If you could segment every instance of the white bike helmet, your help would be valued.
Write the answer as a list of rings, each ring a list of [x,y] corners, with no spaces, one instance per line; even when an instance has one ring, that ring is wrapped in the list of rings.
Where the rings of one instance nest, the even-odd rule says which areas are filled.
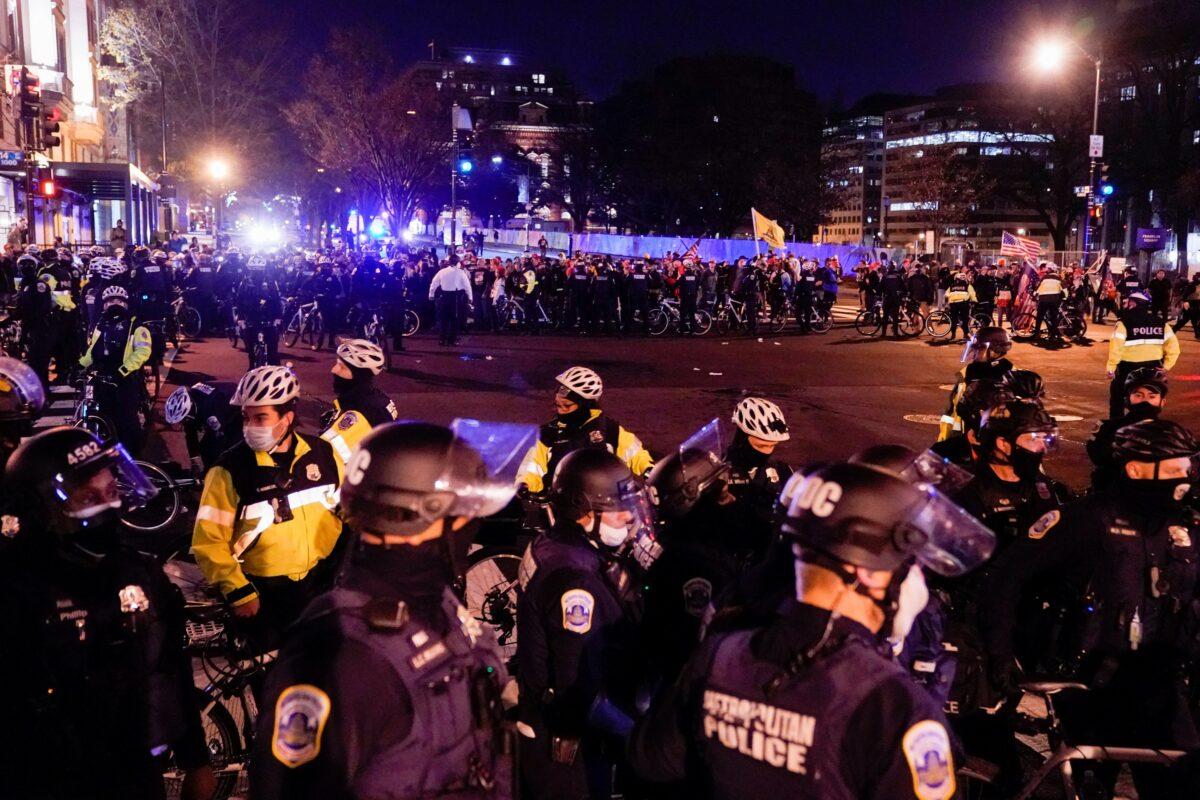
[[[129,297],[129,293],[124,287],[118,286],[111,286],[103,290],[102,297],[102,303],[106,303],[110,301],[118,301],[127,304]]]
[[[364,339],[350,339],[342,342],[336,349],[336,356],[350,367],[368,369],[374,374],[378,374],[382,371],[385,359],[382,349],[376,344]]]
[[[292,370],[287,367],[278,365],[268,365],[251,369],[239,381],[230,404],[236,406],[282,405],[298,397],[298,382]]]
[[[188,387],[179,387],[167,399],[164,409],[164,418],[169,425],[176,425],[180,423],[191,413],[193,406]]]
[[[732,421],[743,433],[770,442],[782,442],[790,439],[788,428],[781,409],[773,402],[759,397],[747,397],[738,403],[732,415]]]
[[[265,268],[266,264],[266,261],[263,257],[256,255],[249,257],[247,263],[247,267],[251,269],[258,269]]]
[[[599,375],[588,367],[574,366],[555,377],[556,381],[565,388],[587,400],[597,400],[601,397],[603,389],[602,381]]]

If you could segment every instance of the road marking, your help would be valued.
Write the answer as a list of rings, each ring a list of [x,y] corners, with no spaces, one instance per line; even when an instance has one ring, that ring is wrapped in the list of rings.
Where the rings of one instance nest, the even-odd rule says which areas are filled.
[[[910,414],[903,417],[905,421],[921,424],[934,425],[939,425],[941,422],[941,415],[917,414]]]
[[[1084,420],[1083,416],[1071,414],[1051,414],[1057,422],[1076,422]]]

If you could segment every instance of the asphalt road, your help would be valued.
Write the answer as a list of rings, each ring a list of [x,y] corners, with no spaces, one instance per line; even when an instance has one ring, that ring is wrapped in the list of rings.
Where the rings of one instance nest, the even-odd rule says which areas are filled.
[[[842,320],[825,336],[709,336],[698,339],[468,334],[457,349],[438,346],[436,336],[424,332],[406,341],[408,349],[395,357],[393,372],[380,376],[379,385],[395,399],[403,417],[446,423],[456,416],[539,423],[550,418],[555,374],[575,363],[597,369],[605,382],[604,410],[642,438],[655,455],[669,450],[712,417],[728,415],[740,396],[751,393],[771,398],[783,406],[793,437],[778,452],[792,463],[842,458],[867,445],[893,441],[921,448],[933,442],[950,383],[958,368],[962,345],[933,346],[927,339],[900,341],[862,338],[846,320],[854,313],[848,307],[835,315]],[[1110,326],[1091,331],[1093,344],[1052,351],[1018,343],[1009,357],[1019,366],[1039,371],[1047,379],[1048,407],[1060,420],[1063,444],[1047,463],[1047,472],[1079,489],[1086,485],[1089,468],[1082,444],[1108,404],[1104,363]],[[226,339],[187,343],[174,361],[162,397],[177,384],[216,379],[236,380],[247,366],[244,350],[233,350]],[[323,403],[330,402],[332,353],[283,348],[283,357],[294,365],[302,388],[301,421],[313,431]],[[1183,355],[1174,372],[1168,415],[1200,431],[1200,344],[1188,334],[1182,341]],[[182,437],[167,432],[161,443],[177,460],[183,460]]]

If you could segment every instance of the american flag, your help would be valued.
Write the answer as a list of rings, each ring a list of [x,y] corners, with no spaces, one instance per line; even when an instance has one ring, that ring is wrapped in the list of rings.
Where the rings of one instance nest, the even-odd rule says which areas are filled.
[[[1029,260],[1036,260],[1042,251],[1041,245],[1034,239],[1014,235],[1004,230],[1002,234],[1000,253],[1004,255],[1020,256]]]

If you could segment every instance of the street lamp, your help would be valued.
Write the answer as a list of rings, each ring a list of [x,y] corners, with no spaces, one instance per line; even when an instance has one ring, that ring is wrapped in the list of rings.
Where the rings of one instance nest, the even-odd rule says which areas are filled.
[[[207,171],[209,176],[217,186],[217,205],[214,225],[213,240],[214,248],[220,248],[220,233],[223,215],[224,198],[225,194],[222,185],[231,172],[227,161],[215,156],[207,162]]]
[[[210,177],[219,183],[229,176],[229,166],[223,159],[215,158],[208,162],[208,172]]]
[[[1098,118],[1102,64],[1102,57],[1091,54],[1072,38],[1055,37],[1043,39],[1035,45],[1032,55],[1032,63],[1040,71],[1049,73],[1060,71],[1068,61],[1072,53],[1072,48],[1095,66],[1092,129],[1089,141],[1089,174],[1087,204],[1087,216],[1084,226],[1082,248],[1085,260],[1089,251],[1091,236],[1091,212],[1096,203],[1096,174],[1100,150],[1094,149],[1092,145],[1098,135]]]

